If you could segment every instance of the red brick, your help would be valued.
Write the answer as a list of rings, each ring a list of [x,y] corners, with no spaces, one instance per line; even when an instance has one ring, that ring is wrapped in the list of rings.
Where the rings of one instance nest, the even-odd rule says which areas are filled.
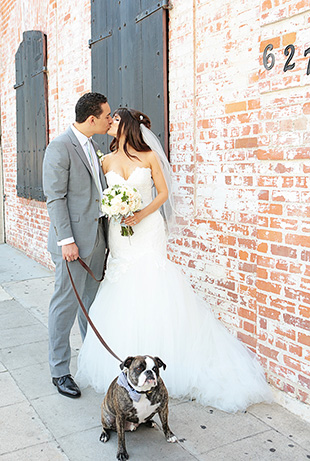
[[[293,369],[299,371],[301,370],[301,366],[300,361],[298,361],[290,357],[291,356],[284,355],[283,358],[284,364]]]
[[[240,102],[236,102],[228,104],[225,105],[225,113],[231,113],[235,112],[244,111],[246,110],[246,101],[242,101]]]
[[[254,335],[255,333],[256,335],[256,328],[255,324],[249,323],[251,322],[244,321],[243,324],[243,328],[245,331],[250,333]]]
[[[255,137],[251,137],[253,138],[242,138],[236,139],[235,143],[235,147],[236,149],[241,148],[250,148],[257,147],[257,138]]]
[[[275,218],[271,217],[270,220],[270,227],[274,228],[283,229],[297,230],[298,228],[298,221],[296,220],[280,218]]]
[[[288,271],[289,269],[289,265],[287,261],[279,260],[276,264],[276,268],[282,271]]]
[[[281,286],[274,283],[267,282],[262,280],[257,280],[256,285],[257,288],[262,291],[273,293],[280,294],[281,290]]]
[[[271,247],[271,253],[274,255],[292,258],[297,258],[297,250],[293,249],[289,247],[272,244]]]
[[[268,277],[268,273],[267,270],[260,267],[258,267],[256,273],[258,278],[265,279],[269,278]]]
[[[275,350],[269,348],[261,344],[258,345],[258,350],[260,354],[264,356],[272,359],[275,360],[277,359],[279,352]]]
[[[295,341],[296,337],[296,333],[294,329],[292,327],[290,328],[285,329],[278,327],[276,327],[275,330],[275,334],[281,336],[286,337],[294,341]]]
[[[263,10],[261,11],[264,11],[272,8],[272,4],[271,0],[264,0],[262,3],[261,9]]]
[[[273,37],[275,38],[266,39],[268,40],[261,41],[260,46],[260,52],[263,52],[265,48],[268,44],[272,44],[274,49],[280,47],[281,39],[281,37]]]
[[[301,306],[299,309],[299,313],[301,317],[310,318],[310,306]]]
[[[268,249],[268,244],[266,243],[260,243],[257,248],[257,250],[258,252],[267,253]]]
[[[284,314],[283,317],[284,322],[288,324],[292,325],[299,328],[304,329],[308,331],[310,330],[310,320],[302,319],[304,318],[295,317],[289,314]]]
[[[272,298],[270,301],[270,306],[278,309],[284,311],[282,310],[286,310],[288,312],[295,314],[296,308],[296,304],[292,302],[285,300],[281,298]]]
[[[282,37],[282,45],[285,47],[290,44],[294,44],[296,40],[296,32],[291,32],[293,33],[284,34]]]
[[[293,234],[287,234],[285,238],[285,243],[299,246],[300,245],[304,247],[310,247],[310,235],[308,238],[308,236]]]
[[[248,309],[246,309],[239,307],[238,310],[238,315],[243,318],[244,318],[253,322],[255,322],[256,318],[256,313]]]
[[[310,378],[309,376],[305,376],[301,374],[299,374],[298,377],[299,381],[301,384],[302,385],[308,390],[310,389]]]
[[[284,154],[283,150],[271,149],[261,149],[263,148],[255,150],[255,153],[259,161],[260,160],[283,160],[284,158]]]
[[[278,204],[270,204],[260,203],[258,209],[259,213],[265,213],[278,215],[282,215],[283,211],[283,206]]]
[[[307,345],[305,346],[310,346],[310,334],[307,335],[302,333],[298,333],[298,342]]]
[[[239,339],[240,339],[246,344],[254,349],[256,348],[257,340],[253,337],[250,335],[245,334],[239,331],[237,335]]]
[[[264,240],[280,242],[282,242],[282,234],[281,232],[271,231],[267,230],[259,229],[257,233],[258,238]]]
[[[302,357],[303,350],[302,347],[298,346],[299,345],[290,344],[289,347],[289,352],[293,354],[294,355],[301,357]]]
[[[310,294],[307,290],[307,292],[304,291],[291,288],[284,287],[285,296],[291,299],[297,300],[301,302],[302,303],[309,303],[310,305]]]
[[[274,309],[272,309],[266,306],[260,306],[259,309],[259,315],[261,315],[264,317],[269,318],[275,320],[279,320],[281,315],[281,311],[278,311]]]

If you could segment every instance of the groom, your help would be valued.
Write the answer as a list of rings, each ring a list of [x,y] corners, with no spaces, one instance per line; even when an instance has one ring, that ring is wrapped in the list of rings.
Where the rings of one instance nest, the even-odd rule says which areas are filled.
[[[55,289],[50,303],[48,327],[49,331],[49,359],[52,381],[60,393],[71,398],[81,397],[80,390],[70,374],[71,351],[69,337],[78,309],[78,303],[69,279],[65,261],[69,261],[72,276],[87,311],[95,297],[99,284],[91,278],[77,260],[79,256],[89,265],[97,278],[101,278],[106,248],[106,237],[107,223],[100,210],[100,203],[103,190],[107,187],[105,179],[96,154],[99,146],[90,138],[95,134],[106,134],[113,122],[106,96],[98,93],[87,93],[80,98],[75,106],[76,120],[67,130],[52,141],[47,147],[43,163],[43,182],[44,192],[47,198],[47,208],[51,222],[48,237],[48,248],[55,266]],[[82,340],[86,335],[87,322],[80,308],[78,317]]]

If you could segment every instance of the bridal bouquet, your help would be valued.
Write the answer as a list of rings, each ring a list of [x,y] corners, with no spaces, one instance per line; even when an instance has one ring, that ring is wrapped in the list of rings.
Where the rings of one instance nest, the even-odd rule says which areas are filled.
[[[101,208],[103,213],[121,224],[121,236],[131,236],[134,232],[131,226],[126,225],[122,222],[123,218],[133,215],[134,212],[139,210],[142,202],[141,195],[137,189],[122,185],[115,185],[108,188],[104,191]]]

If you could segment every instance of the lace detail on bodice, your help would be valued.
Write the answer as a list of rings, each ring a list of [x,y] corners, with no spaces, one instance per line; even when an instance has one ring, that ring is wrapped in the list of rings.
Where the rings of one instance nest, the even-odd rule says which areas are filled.
[[[111,253],[111,258],[109,258],[108,268],[106,275],[110,282],[116,282],[135,264],[140,260],[144,260],[149,257],[155,265],[162,267],[166,265],[166,240],[165,227],[159,209],[145,218],[138,224],[133,227],[134,232],[133,236],[129,237],[121,236],[120,229],[120,224],[111,219],[109,223],[109,246]],[[140,193],[142,197],[142,208],[146,207],[153,200],[152,193],[153,182],[150,168],[136,167],[127,180],[120,175],[112,170],[105,174],[109,186],[126,184],[131,187],[135,187]]]

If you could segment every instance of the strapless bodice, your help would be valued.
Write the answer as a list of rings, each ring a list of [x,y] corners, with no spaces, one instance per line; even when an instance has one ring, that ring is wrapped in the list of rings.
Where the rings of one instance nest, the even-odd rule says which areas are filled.
[[[106,276],[110,281],[118,280],[121,275],[128,269],[130,265],[143,257],[143,261],[148,256],[154,263],[166,256],[166,237],[163,219],[159,210],[157,210],[146,217],[139,223],[133,227],[134,232],[133,236],[129,237],[121,236],[120,228],[120,224],[111,218],[109,222],[109,246],[111,253],[111,258],[109,258],[109,269]],[[140,193],[142,197],[142,204],[141,208],[145,208],[153,199],[152,194],[153,182],[150,168],[137,167],[127,179],[112,170],[105,174],[109,187],[116,185],[123,185],[136,188]]]
[[[146,207],[152,200],[152,190],[153,182],[151,174],[151,169],[143,167],[136,167],[127,179],[123,178],[120,174],[115,172],[112,170],[106,173],[106,177],[109,187],[116,185],[124,184],[131,187],[135,187],[140,193],[142,197],[142,208]]]

